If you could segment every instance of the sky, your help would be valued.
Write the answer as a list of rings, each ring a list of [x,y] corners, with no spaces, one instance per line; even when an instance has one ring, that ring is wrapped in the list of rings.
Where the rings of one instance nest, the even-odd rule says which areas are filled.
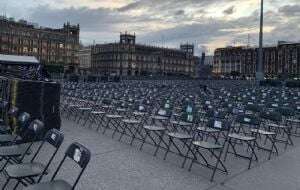
[[[137,43],[176,48],[182,43],[194,43],[198,56],[202,51],[212,55],[215,48],[228,46],[247,45],[258,45],[258,39],[259,13],[260,0],[0,0],[0,14],[17,19],[23,19],[37,23],[41,26],[60,28],[63,23],[69,21],[73,24],[80,24],[81,29],[80,34],[80,39],[83,44],[104,43],[119,41],[119,36],[120,32],[136,33],[137,37]],[[265,0],[264,21],[264,45],[270,45],[275,44],[279,41],[300,41],[300,0]]]

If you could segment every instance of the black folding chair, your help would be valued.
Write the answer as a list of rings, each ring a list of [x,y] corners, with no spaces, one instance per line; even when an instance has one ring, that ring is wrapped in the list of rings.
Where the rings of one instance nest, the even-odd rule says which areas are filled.
[[[230,123],[227,122],[221,119],[216,118],[214,119],[210,119],[206,126],[204,127],[208,128],[215,129],[220,133],[224,133],[224,141],[222,142],[216,141],[215,138],[205,138],[202,135],[200,139],[194,139],[192,143],[192,147],[191,149],[194,157],[193,158],[189,168],[189,172],[191,170],[193,163],[198,163],[207,167],[213,170],[210,180],[213,181],[215,174],[216,171],[219,170],[226,173],[227,174],[228,172],[224,164],[221,159],[222,154],[227,140],[230,129]],[[215,163],[213,164],[210,163],[210,160],[207,159],[205,154],[202,153],[201,150],[206,150],[211,154],[210,159],[213,157],[215,158]],[[198,159],[197,155],[203,159],[204,163],[199,162]],[[220,163],[222,168],[218,168]],[[210,137],[212,136],[207,136]]]
[[[252,115],[241,114],[243,115],[238,115],[236,119],[232,129],[228,136],[227,147],[225,154],[224,160],[226,160],[227,156],[228,153],[232,153],[237,157],[243,158],[249,160],[248,169],[250,169],[254,157],[255,160],[258,161],[258,158],[255,149],[257,142],[256,143],[258,133],[253,133],[252,130],[259,130],[260,128],[260,122],[258,118]],[[246,155],[238,153],[236,149],[236,144],[237,146],[239,141],[240,143],[238,144],[242,145],[242,147],[244,142],[247,146],[247,150],[251,149],[250,150],[250,155]],[[233,151],[234,152],[229,152],[229,147],[231,147]]]
[[[91,154],[89,150],[85,147],[82,145],[78,143],[72,143],[67,150],[63,159],[54,173],[51,179],[51,181],[47,182],[45,182],[33,185],[26,188],[23,190],[74,190],[80,179],[90,160]],[[66,159],[67,158],[68,158],[74,161],[80,166],[81,170],[74,184],[70,185],[69,183],[64,180],[55,180],[56,175],[57,175]]]
[[[48,169],[64,139],[64,135],[62,133],[55,129],[51,129],[51,130],[47,132],[43,141],[38,148],[35,153],[31,160],[27,163],[15,164],[7,166],[4,171],[4,174],[8,177],[2,189],[4,190],[7,185],[11,179],[13,179],[17,180],[17,182],[13,190],[17,189],[17,188],[20,183],[26,186],[29,184],[33,184],[40,181],[45,174],[47,173],[47,169]],[[50,145],[54,148],[54,150],[48,161],[39,162],[37,161],[36,160],[42,149],[47,149],[47,151],[51,151],[49,147],[45,147],[45,143],[49,144]],[[34,179],[39,176],[38,180]]]
[[[13,144],[18,142],[16,141],[20,141],[22,140],[22,136],[24,137],[29,123],[30,118],[30,114],[26,113],[28,112],[24,112],[20,114],[19,113],[16,124],[17,124],[15,129],[14,130],[14,134],[1,134],[0,137],[0,146],[8,145]]]

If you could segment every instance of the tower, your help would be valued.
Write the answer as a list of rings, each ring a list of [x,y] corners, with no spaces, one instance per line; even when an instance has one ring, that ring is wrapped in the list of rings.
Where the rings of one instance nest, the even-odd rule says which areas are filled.
[[[135,34],[131,35],[133,34],[128,34],[126,31],[123,35],[121,32],[120,37],[120,43],[123,44],[130,44],[134,45],[135,43],[136,38]]]

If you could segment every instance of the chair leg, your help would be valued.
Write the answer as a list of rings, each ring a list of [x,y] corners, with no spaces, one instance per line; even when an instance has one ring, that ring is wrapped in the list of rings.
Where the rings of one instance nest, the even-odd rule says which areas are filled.
[[[169,137],[169,141],[168,144],[167,149],[164,156],[164,160],[166,160],[168,152],[170,151],[171,141],[171,137]]]
[[[13,189],[14,190],[16,190],[20,183],[19,179]]]
[[[145,142],[148,135],[147,132],[147,130],[145,130],[146,132],[142,140],[142,142],[140,146],[139,150],[142,151],[143,146]]]
[[[164,130],[163,133],[162,131],[160,135],[158,135],[159,139],[160,139],[158,144],[157,145],[156,149],[154,153],[154,156],[156,156],[160,147],[161,142],[163,142],[163,140]]]
[[[6,190],[5,189],[8,184],[10,180],[10,177],[8,177],[5,183],[2,187],[2,190]]]

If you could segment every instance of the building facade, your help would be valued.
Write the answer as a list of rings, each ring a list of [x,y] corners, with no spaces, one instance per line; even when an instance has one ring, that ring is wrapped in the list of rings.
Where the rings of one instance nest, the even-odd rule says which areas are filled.
[[[214,56],[212,55],[205,55],[204,64],[205,65],[213,66],[214,60]]]
[[[89,47],[80,47],[79,51],[77,52],[77,56],[79,61],[79,65],[78,72],[83,75],[88,74],[90,73],[91,67],[91,46],[87,46]]]
[[[16,21],[12,18],[0,17],[0,54],[19,55],[24,55],[33,56],[37,58],[42,64],[49,65],[56,65],[63,66],[67,69],[75,69],[78,65],[78,59],[76,53],[79,47],[79,34],[80,30],[79,25],[70,25],[70,23],[64,24],[62,28],[57,29],[38,27],[37,24],[26,22],[28,21],[22,20]]]
[[[194,56],[194,45],[186,44],[181,45],[180,49],[172,49],[136,44],[136,36],[125,33],[120,35],[120,43],[99,44],[92,47],[92,62],[91,67],[94,74],[101,75],[133,76],[165,75],[176,75],[192,77],[196,77],[196,65],[198,62],[198,57]]]
[[[277,46],[263,47],[263,65],[265,76],[268,78],[296,77],[300,77],[300,43],[295,43],[279,42]],[[219,48],[215,50],[213,70],[213,73],[219,75],[230,75],[234,72],[236,72],[240,75],[246,77],[255,77],[256,70],[258,59],[258,48],[252,47],[233,47]]]

